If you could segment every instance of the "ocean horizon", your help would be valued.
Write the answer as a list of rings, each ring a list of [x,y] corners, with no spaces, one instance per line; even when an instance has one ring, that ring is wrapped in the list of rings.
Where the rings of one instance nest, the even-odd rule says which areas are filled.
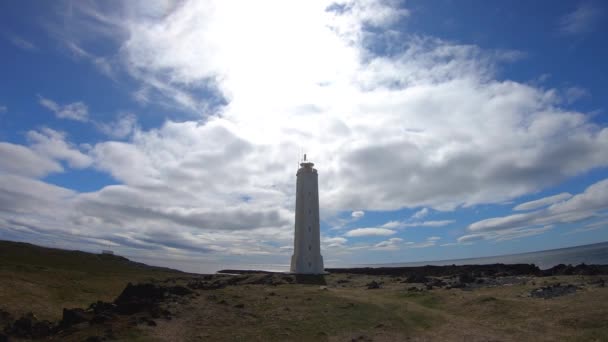
[[[447,265],[453,265],[492,264],[496,263],[511,264],[519,263],[534,264],[542,269],[547,269],[559,264],[570,264],[575,265],[583,263],[588,264],[608,264],[608,241],[597,243],[548,250],[502,255],[472,258],[437,260],[367,264],[339,264],[329,263],[324,266],[328,268],[380,267],[412,267],[430,265],[440,266]],[[259,263],[243,264],[191,262],[187,267],[182,263],[171,263],[157,259],[147,260],[140,258],[134,258],[138,261],[148,262],[152,264],[180,269],[189,272],[205,274],[215,273],[224,269],[254,270],[278,272],[289,272],[290,264],[265,264]]]

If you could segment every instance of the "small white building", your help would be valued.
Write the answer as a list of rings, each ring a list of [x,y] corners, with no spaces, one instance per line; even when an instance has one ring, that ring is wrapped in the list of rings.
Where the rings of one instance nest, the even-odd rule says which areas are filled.
[[[320,245],[319,205],[318,184],[318,175],[313,163],[306,161],[306,154],[297,173],[296,204],[295,217],[294,252],[291,261],[291,265],[290,272],[298,274],[323,274],[324,270],[323,257],[321,256]]]
[[[114,255],[114,252],[111,250],[102,250],[102,254],[107,255]]]

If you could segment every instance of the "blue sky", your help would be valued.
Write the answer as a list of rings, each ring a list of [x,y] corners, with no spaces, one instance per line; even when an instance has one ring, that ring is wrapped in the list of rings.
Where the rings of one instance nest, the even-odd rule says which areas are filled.
[[[327,265],[420,261],[485,256],[564,247],[608,240],[608,129],[606,92],[608,9],[602,1],[362,1],[258,2],[238,5],[224,1],[160,1],[107,1],[7,2],[0,7],[0,238],[92,251],[109,248],[135,259],[195,271],[209,271],[221,265],[266,264],[287,265],[292,249],[296,161],[305,150],[319,171],[323,255]]]

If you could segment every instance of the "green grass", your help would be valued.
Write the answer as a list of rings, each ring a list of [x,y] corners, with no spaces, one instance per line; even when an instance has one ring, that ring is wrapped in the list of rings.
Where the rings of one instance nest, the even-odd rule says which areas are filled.
[[[436,295],[430,292],[404,292],[398,294],[398,297],[403,298],[416,303],[424,307],[432,309],[438,309],[441,303],[441,299]]]
[[[122,257],[48,248],[18,242],[0,241],[0,308],[17,315],[32,311],[41,319],[56,320],[60,318],[64,307],[85,307],[98,300],[111,301],[119,294],[128,282],[136,282],[151,279],[163,279],[184,274],[177,271],[164,268],[153,267],[130,261]]]

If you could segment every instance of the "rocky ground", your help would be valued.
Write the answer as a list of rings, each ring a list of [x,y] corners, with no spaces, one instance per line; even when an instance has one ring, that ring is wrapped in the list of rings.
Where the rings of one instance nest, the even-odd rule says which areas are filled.
[[[188,275],[129,285],[111,302],[98,301],[85,308],[64,309],[60,320],[52,321],[37,318],[36,313],[16,315],[0,307],[0,341],[15,341],[35,339],[66,341],[103,341],[108,340],[151,341],[273,341],[301,340],[306,341],[577,341],[608,341],[608,290],[605,283],[608,273],[607,266],[559,266],[542,271],[532,265],[485,265],[481,266],[431,266],[415,268],[334,269],[326,276],[302,276],[250,271],[226,270],[227,274],[193,276]]]

